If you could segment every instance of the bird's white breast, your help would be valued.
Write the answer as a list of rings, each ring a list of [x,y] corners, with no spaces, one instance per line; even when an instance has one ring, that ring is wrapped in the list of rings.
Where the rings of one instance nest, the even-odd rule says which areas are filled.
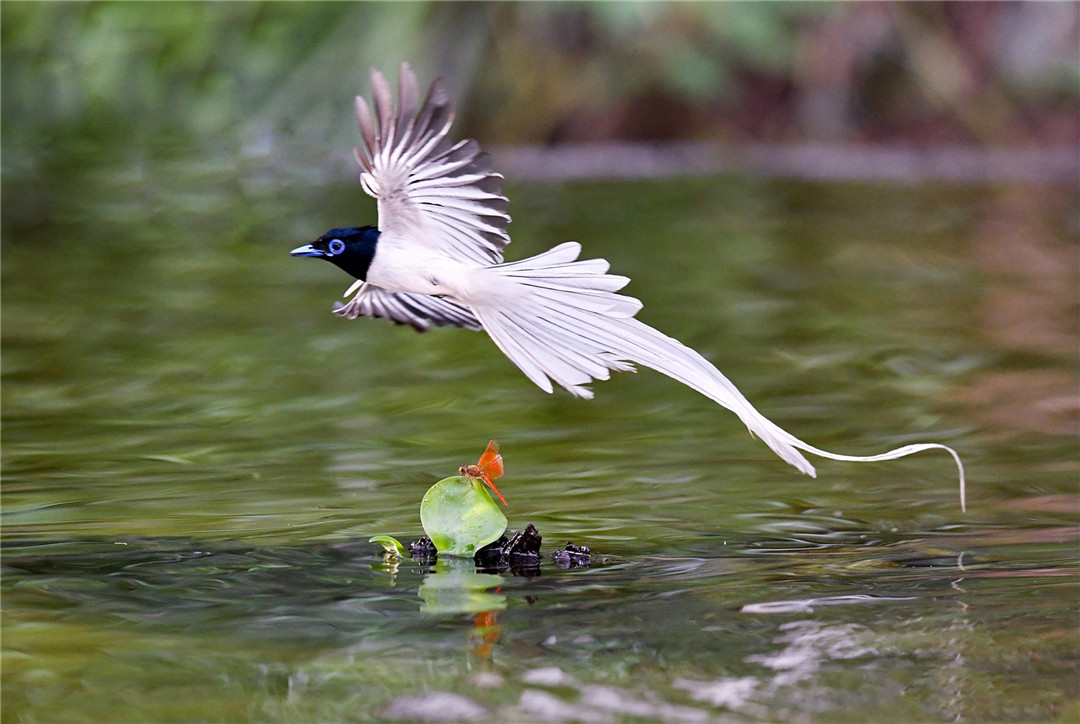
[[[366,279],[369,283],[390,291],[448,297],[465,304],[498,291],[488,287],[499,282],[498,276],[483,266],[451,258],[439,250],[415,244],[394,243],[394,238],[387,239],[385,234],[380,239]]]

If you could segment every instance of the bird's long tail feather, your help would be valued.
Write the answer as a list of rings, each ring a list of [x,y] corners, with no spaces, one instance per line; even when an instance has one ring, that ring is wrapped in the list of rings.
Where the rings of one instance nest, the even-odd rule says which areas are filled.
[[[588,382],[608,379],[611,371],[632,371],[632,362],[654,369],[684,384],[737,414],[753,435],[758,437],[783,459],[807,475],[816,476],[815,469],[800,451],[835,460],[861,462],[892,460],[930,449],[941,449],[953,456],[959,471],[961,506],[966,510],[964,466],[953,448],[939,443],[910,444],[878,455],[858,456],[830,453],[800,440],[763,416],[719,370],[694,350],[634,318],[642,305],[638,300],[616,293],[630,280],[607,273],[608,265],[603,259],[577,260],[581,246],[569,241],[539,255],[521,261],[497,265],[491,269],[522,287],[515,304],[484,304],[483,299],[469,305],[497,346],[537,385],[551,393],[553,381],[578,397],[592,397]]]

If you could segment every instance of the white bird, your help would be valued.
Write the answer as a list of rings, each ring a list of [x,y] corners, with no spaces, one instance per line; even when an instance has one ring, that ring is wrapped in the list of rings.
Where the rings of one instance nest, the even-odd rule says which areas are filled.
[[[398,101],[395,106],[389,83],[377,69],[371,72],[373,108],[360,96],[355,107],[364,146],[356,149],[363,189],[377,200],[378,225],[331,230],[312,243],[294,249],[290,254],[327,259],[358,279],[344,294],[356,293],[347,304],[335,303],[335,314],[352,319],[359,316],[382,317],[425,331],[432,323],[486,331],[502,352],[535,384],[550,394],[555,383],[577,397],[592,398],[588,382],[608,379],[611,372],[632,371],[634,363],[654,369],[686,385],[735,413],[749,429],[780,457],[807,475],[816,476],[815,469],[800,451],[835,460],[859,462],[888,461],[930,449],[943,449],[953,456],[959,470],[961,506],[966,510],[964,469],[957,451],[940,443],[911,444],[874,456],[837,455],[805,443],[764,417],[716,367],[689,347],[634,318],[643,303],[619,292],[630,279],[609,273],[606,259],[578,259],[581,246],[568,241],[536,256],[505,263],[501,252],[509,242],[507,199],[501,192],[503,176],[492,171],[489,158],[472,138],[453,143],[447,137],[453,118],[451,101],[437,80],[421,104],[416,77],[404,62],[399,71]]]

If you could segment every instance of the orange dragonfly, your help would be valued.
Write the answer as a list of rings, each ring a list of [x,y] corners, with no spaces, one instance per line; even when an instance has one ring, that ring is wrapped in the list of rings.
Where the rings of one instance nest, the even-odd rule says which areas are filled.
[[[499,453],[499,444],[492,439],[476,465],[462,465],[459,469],[459,473],[471,479],[480,480],[495,492],[504,505],[509,506],[495,485],[493,480],[502,476],[504,472],[503,458]]]

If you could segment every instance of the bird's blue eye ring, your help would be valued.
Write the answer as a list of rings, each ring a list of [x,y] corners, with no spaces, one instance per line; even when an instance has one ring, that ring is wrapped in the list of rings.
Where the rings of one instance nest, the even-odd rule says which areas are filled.
[[[339,239],[334,239],[329,242],[328,249],[332,255],[337,255],[343,252],[345,248],[344,242]]]

